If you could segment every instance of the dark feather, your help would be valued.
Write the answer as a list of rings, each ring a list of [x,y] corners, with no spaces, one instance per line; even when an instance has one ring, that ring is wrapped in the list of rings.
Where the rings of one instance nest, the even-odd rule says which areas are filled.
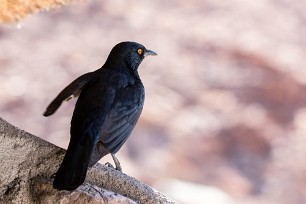
[[[59,94],[50,104],[47,108],[43,115],[46,117],[51,115],[59,108],[63,101],[67,101],[71,99],[73,97],[77,97],[80,93],[84,85],[90,81],[94,76],[93,72],[90,72],[79,77],[71,83],[59,93]]]
[[[135,86],[131,86],[118,90],[115,99],[115,103],[106,118],[101,130],[100,143],[97,144],[93,152],[93,156],[91,159],[90,164],[94,164],[99,160],[105,155],[106,151],[113,154],[117,153],[118,151],[131,133],[137,122],[141,113],[143,105],[144,99],[144,90],[142,84],[136,84]],[[98,147],[102,145],[104,148]]]

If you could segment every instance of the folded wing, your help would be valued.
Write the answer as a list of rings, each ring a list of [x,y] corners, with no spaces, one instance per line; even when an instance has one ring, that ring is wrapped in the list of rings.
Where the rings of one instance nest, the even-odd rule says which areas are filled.
[[[97,143],[95,148],[94,148],[90,163],[90,166],[94,164],[105,155],[108,153],[116,154],[118,151],[130,135],[138,120],[142,111],[144,99],[144,93],[143,89],[137,89],[135,90],[125,91],[130,94],[131,94],[129,98],[124,95],[118,97],[124,97],[114,101],[120,101],[113,106],[110,112],[106,118],[102,128],[101,133],[100,142]]]

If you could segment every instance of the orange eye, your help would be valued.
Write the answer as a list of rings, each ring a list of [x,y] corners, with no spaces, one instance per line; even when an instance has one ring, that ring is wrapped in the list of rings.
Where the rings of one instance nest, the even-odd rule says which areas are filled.
[[[143,49],[140,48],[138,49],[137,50],[138,55],[142,55],[143,53]]]

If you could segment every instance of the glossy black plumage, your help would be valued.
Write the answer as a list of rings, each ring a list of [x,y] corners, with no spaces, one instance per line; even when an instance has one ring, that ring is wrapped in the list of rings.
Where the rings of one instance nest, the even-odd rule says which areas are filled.
[[[65,88],[51,103],[44,114],[44,116],[48,116],[54,113],[64,100],[69,100],[71,97],[79,95],[74,111],[71,122],[71,139],[66,153],[62,163],[55,176],[53,186],[58,189],[73,190],[83,183],[86,176],[87,168],[93,165],[104,156],[109,153],[113,154],[117,153],[132,131],[142,111],[144,100],[144,88],[137,71],[138,67],[146,55],[157,55],[152,51],[148,50],[140,44],[133,42],[123,42],[116,45],[112,50],[105,64],[99,70],[82,75]]]

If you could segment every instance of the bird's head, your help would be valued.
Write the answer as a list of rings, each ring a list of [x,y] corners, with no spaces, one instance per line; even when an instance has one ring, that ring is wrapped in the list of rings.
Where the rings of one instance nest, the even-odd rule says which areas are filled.
[[[147,49],[142,45],[138,43],[134,42],[122,42],[114,46],[109,55],[105,64],[105,66],[115,68],[122,68],[122,66],[128,67],[128,68],[133,70],[131,71],[136,71],[138,67],[142,61],[146,56],[153,55],[157,55],[157,53]]]

